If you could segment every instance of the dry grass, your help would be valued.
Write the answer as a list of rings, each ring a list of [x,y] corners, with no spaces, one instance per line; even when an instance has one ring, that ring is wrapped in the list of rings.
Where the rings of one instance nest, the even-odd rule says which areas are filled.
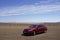
[[[5,23],[7,24],[3,23],[0,23],[0,40],[60,40],[60,23],[45,23],[45,24],[48,28],[48,29],[47,33],[40,34],[33,36],[22,36],[22,32],[25,27],[26,29],[28,25],[31,25],[29,24],[17,24],[9,23],[11,24]]]

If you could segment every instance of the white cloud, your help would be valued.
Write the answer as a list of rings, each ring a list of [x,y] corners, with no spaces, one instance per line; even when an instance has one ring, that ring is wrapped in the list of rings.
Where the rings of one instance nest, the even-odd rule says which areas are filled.
[[[0,16],[7,16],[14,15],[18,15],[31,14],[36,14],[40,13],[40,14],[44,13],[49,12],[60,10],[60,5],[25,5],[23,6],[11,7],[0,8]]]
[[[58,0],[42,0],[37,3],[34,4],[39,5],[43,5],[52,4],[57,5],[55,4],[60,4],[60,1]]]

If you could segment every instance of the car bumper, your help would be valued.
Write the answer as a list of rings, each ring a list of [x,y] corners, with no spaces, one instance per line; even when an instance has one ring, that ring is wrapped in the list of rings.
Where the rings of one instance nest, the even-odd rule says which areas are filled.
[[[30,34],[33,34],[33,31],[31,31],[25,32],[24,30],[23,34],[28,34],[26,35]]]

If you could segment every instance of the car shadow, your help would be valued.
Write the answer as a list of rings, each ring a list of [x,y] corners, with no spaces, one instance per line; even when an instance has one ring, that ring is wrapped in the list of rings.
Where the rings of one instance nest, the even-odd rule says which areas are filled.
[[[39,33],[34,35],[33,35],[21,34],[23,36],[33,36],[43,34],[45,33]]]

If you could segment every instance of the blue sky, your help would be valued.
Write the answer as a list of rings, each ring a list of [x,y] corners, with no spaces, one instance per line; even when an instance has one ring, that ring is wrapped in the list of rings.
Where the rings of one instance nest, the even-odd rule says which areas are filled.
[[[0,22],[60,22],[60,0],[0,0]]]

